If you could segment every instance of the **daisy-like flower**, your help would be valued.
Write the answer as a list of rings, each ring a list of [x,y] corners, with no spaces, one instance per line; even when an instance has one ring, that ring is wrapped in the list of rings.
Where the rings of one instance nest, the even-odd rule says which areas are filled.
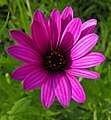
[[[101,54],[96,52],[89,52],[96,44],[98,39],[98,35],[93,33],[97,23],[98,22],[94,19],[89,20],[84,23],[83,24],[80,18],[73,18],[73,12],[72,8],[68,6],[64,10],[61,15],[57,9],[54,9],[51,13],[49,19],[47,20],[41,11],[37,10],[34,14],[30,32],[30,37],[21,31],[17,30],[10,30],[10,34],[12,37],[19,45],[13,45],[8,48],[7,52],[16,59],[20,61],[26,63],[19,67],[12,73],[11,77],[15,80],[23,80],[23,88],[26,90],[32,90],[37,88],[41,86],[41,101],[45,108],[49,108],[54,101],[56,96],[58,100],[63,106],[68,106],[70,102],[71,98],[80,103],[85,102],[86,97],[83,89],[81,85],[75,76],[79,76],[85,78],[96,79],[100,77],[99,74],[90,70],[86,70],[85,68],[89,68],[97,65],[104,61],[105,57]]]

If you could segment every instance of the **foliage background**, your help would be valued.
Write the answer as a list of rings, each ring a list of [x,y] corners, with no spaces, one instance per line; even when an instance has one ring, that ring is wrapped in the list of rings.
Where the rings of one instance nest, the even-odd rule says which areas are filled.
[[[111,0],[54,0],[15,0],[0,0],[0,120],[58,120],[111,120]],[[10,36],[8,32],[11,29],[16,29],[24,31],[29,34],[30,25],[34,11],[37,9],[41,10],[46,16],[48,18],[50,13],[55,7],[59,9],[60,13],[68,5],[74,9],[74,16],[81,18],[83,22],[89,19],[94,18],[98,19],[98,25],[95,32],[100,36],[98,42],[93,51],[97,51],[103,53],[106,58],[105,62],[98,66],[90,69],[97,71],[96,72],[100,73],[101,77],[99,80],[95,80],[85,79],[79,78],[87,96],[87,101],[83,104],[76,103],[72,99],[69,107],[62,107],[56,99],[54,103],[48,110],[43,107],[40,100],[40,88],[33,91],[24,91],[22,88],[22,83],[17,81],[13,81],[10,77],[10,75],[15,68],[22,64],[18,61],[7,55],[6,51],[7,47],[13,44],[16,44],[14,40]]]

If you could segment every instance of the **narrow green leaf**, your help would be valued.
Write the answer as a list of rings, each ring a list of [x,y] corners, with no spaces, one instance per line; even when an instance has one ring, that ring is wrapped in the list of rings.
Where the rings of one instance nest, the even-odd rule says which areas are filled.
[[[6,20],[3,26],[0,31],[0,35],[4,30],[5,28],[6,30],[6,25],[8,24],[9,16],[9,12],[8,12]]]
[[[93,120],[97,120],[97,114],[96,109],[93,114]]]
[[[21,2],[24,2],[20,0],[17,0],[18,7],[20,12],[20,19],[23,25],[23,29],[24,28],[26,33],[28,34],[29,32],[29,26],[27,24],[28,19],[27,18],[26,20],[27,16],[25,9],[23,9],[23,5],[22,7]]]

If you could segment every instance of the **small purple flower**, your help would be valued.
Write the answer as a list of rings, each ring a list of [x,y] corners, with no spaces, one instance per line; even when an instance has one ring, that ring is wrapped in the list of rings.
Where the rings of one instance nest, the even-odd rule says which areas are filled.
[[[83,89],[81,85],[75,76],[79,76],[85,78],[96,79],[100,77],[99,74],[90,70],[86,70],[85,68],[89,68],[97,65],[104,61],[105,59],[103,55],[99,53],[95,52],[89,52],[96,44],[98,39],[98,35],[93,33],[97,23],[98,22],[94,19],[89,20],[84,23],[83,24],[80,18],[73,18],[73,12],[72,8],[68,6],[64,10],[61,15],[57,9],[55,9],[51,12],[49,20],[47,20],[41,11],[37,10],[33,17],[33,21],[31,25],[31,32],[30,30],[31,35],[30,37],[21,31],[17,30],[10,30],[10,34],[14,40],[15,39],[18,45],[13,45],[8,48],[7,52],[16,59],[20,61],[26,63],[19,67],[12,73],[11,77],[15,80],[23,80],[23,88],[26,90],[32,90],[37,88],[41,86],[41,101],[45,108],[49,108],[54,101],[56,96],[58,100],[63,106],[68,106],[70,102],[71,98],[80,103],[85,102],[86,97]]]

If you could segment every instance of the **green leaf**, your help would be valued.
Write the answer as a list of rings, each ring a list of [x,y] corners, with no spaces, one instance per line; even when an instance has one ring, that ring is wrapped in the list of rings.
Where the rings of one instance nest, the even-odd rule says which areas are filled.
[[[7,82],[7,78],[5,77],[0,73],[0,86],[4,91],[7,95],[8,94],[9,97],[12,98],[14,98],[11,96],[14,96],[14,91],[12,90],[12,86],[9,86],[11,85]]]
[[[8,23],[9,18],[9,14],[8,12],[6,20],[0,31],[1,34],[4,30],[5,28],[6,30],[6,26]]]
[[[96,109],[93,114],[93,120],[97,120],[97,114]]]
[[[8,120],[8,116],[6,115],[4,115],[0,117],[0,120]]]
[[[23,28],[24,28],[26,33],[29,34],[29,26],[28,21],[29,23],[28,19],[27,10],[24,4],[23,0],[17,0],[17,4],[20,12],[20,19],[23,26]]]
[[[15,103],[11,110],[12,111],[7,112],[10,114],[16,114],[21,113],[26,111],[29,106],[31,102],[31,99],[28,97],[24,97],[26,98],[23,98],[16,102]]]
[[[0,5],[4,5],[8,4],[7,0],[0,0]]]

